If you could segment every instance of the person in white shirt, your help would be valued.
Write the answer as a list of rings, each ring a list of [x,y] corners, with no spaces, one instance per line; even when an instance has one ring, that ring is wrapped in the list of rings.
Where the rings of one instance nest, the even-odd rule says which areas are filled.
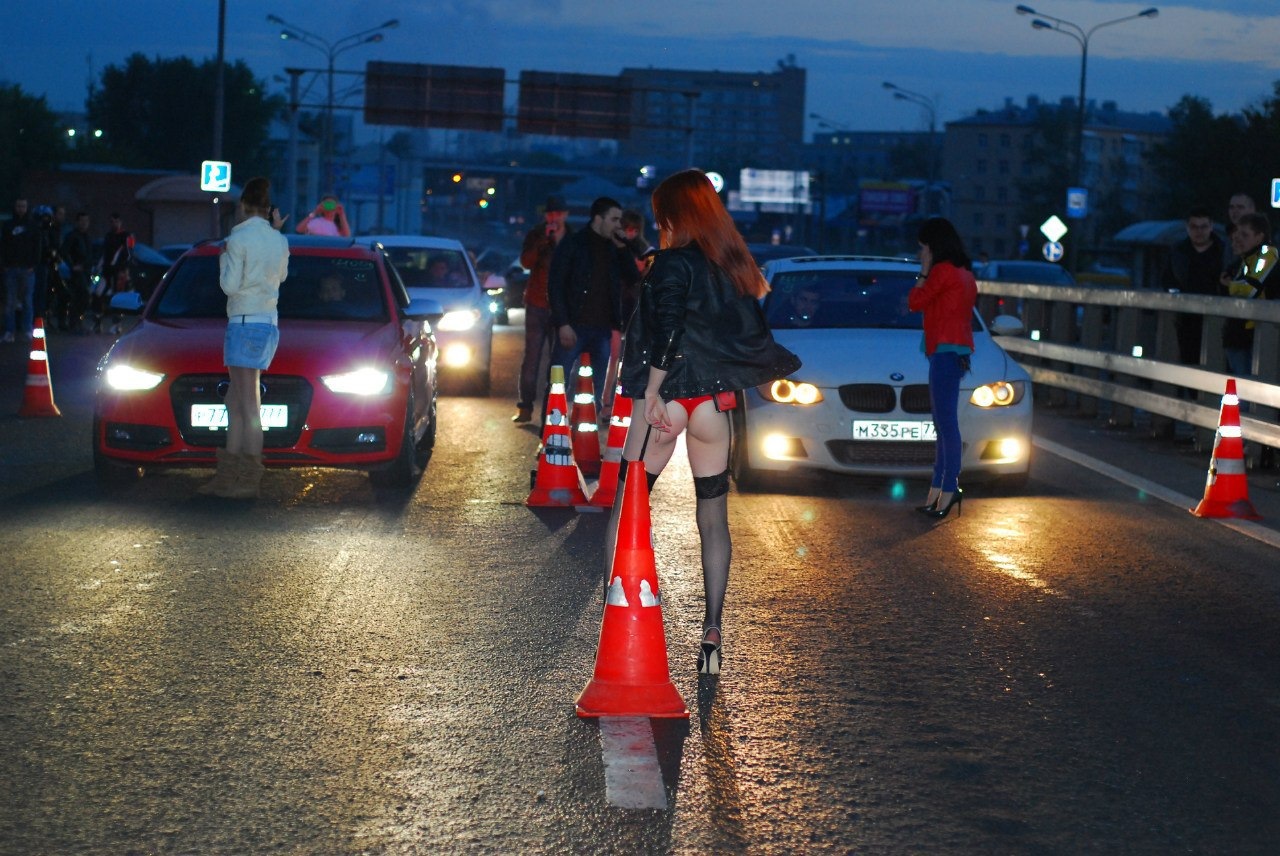
[[[228,326],[224,342],[224,360],[231,378],[225,399],[228,414],[227,447],[217,450],[217,472],[212,480],[199,488],[198,492],[226,498],[247,499],[256,498],[263,473],[260,386],[261,372],[270,366],[279,342],[276,309],[280,285],[288,274],[289,244],[279,230],[285,221],[271,205],[268,179],[257,176],[246,183],[237,208],[241,220],[228,235],[220,260],[220,286],[227,295]]]

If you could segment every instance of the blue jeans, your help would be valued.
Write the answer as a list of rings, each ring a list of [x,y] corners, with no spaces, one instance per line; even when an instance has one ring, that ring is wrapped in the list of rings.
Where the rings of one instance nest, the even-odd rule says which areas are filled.
[[[963,356],[954,352],[935,352],[929,359],[929,386],[932,416],[937,435],[935,463],[931,485],[949,494],[957,490],[962,454],[962,441],[958,421],[958,402],[960,382],[964,372],[961,362]]]
[[[551,327],[550,308],[525,306],[525,338],[524,353],[518,381],[518,407],[532,409],[537,396],[538,369],[549,342],[554,333]]]
[[[573,348],[566,349],[560,344],[557,331],[552,330],[554,345],[551,357],[551,365],[559,365],[564,368],[568,396],[571,401],[577,377],[572,370],[579,355],[583,353],[589,354],[593,371],[594,391],[597,407],[601,405],[611,351],[612,328],[606,327],[595,327],[574,325],[573,329],[577,335],[577,340]]]
[[[22,334],[29,337],[34,327],[33,297],[34,299],[35,273],[33,268],[7,268],[4,273],[6,293],[4,332],[11,335],[15,333],[15,315],[20,304],[23,314]]]
[[[1224,347],[1224,355],[1228,368],[1228,372],[1238,378],[1244,378],[1251,377],[1252,359],[1252,348],[1246,348]]]

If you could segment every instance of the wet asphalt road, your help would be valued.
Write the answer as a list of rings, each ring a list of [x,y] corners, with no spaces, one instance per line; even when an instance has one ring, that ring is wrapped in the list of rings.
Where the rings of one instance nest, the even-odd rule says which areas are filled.
[[[256,505],[225,504],[192,495],[206,471],[158,473],[112,493],[96,487],[88,451],[89,371],[107,339],[53,342],[54,388],[62,420],[13,420],[21,388],[6,379],[0,421],[0,740],[0,853],[226,853],[1274,853],[1280,845],[1280,572],[1276,550],[1042,451],[1026,495],[986,495],[975,486],[962,516],[933,527],[908,510],[923,486],[841,480],[797,483],[778,492],[730,497],[735,559],[726,614],[726,668],[718,683],[700,683],[693,671],[702,594],[688,468],[673,465],[654,491],[654,529],[673,679],[694,713],[690,723],[654,723],[669,809],[614,809],[606,800],[598,725],[576,719],[571,702],[590,674],[599,630],[602,515],[524,508],[536,432],[508,423],[518,336],[502,332],[493,398],[444,398],[440,439],[426,476],[413,494],[376,493],[359,472],[270,471]],[[1136,444],[1115,454],[1165,473],[1196,470],[1195,455]],[[1037,430],[1096,451],[1120,441],[1043,412]],[[1255,499],[1266,514],[1278,501],[1259,479]],[[7,378],[23,361],[0,355]]]

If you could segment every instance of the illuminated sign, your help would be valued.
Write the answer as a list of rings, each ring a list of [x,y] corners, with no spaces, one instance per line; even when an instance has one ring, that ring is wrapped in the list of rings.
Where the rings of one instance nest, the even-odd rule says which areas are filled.
[[[810,203],[810,173],[806,171],[774,170],[762,170],[745,168],[740,171],[740,192],[742,201],[758,203],[805,204]]]

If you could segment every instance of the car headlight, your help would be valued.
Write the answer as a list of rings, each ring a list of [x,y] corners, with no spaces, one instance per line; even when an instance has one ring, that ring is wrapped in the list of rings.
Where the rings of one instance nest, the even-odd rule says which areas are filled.
[[[334,393],[367,396],[385,394],[391,390],[391,374],[387,371],[369,368],[365,368],[340,374],[324,376],[321,379],[325,386]]]
[[[971,404],[984,408],[1011,406],[1021,401],[1025,393],[1025,381],[1001,381],[980,386],[973,390],[969,400]]]
[[[473,308],[466,310],[457,310],[446,313],[436,325],[436,329],[443,331],[449,331],[453,332],[469,330],[479,322],[481,313]]]
[[[823,396],[820,390],[812,384],[803,382],[797,382],[787,379],[782,379],[759,387],[758,390],[765,399],[779,404],[812,405],[823,401]]]
[[[113,390],[122,391],[144,391],[153,389],[159,385],[164,378],[164,374],[138,369],[126,364],[118,364],[108,367],[105,376],[107,385]]]

